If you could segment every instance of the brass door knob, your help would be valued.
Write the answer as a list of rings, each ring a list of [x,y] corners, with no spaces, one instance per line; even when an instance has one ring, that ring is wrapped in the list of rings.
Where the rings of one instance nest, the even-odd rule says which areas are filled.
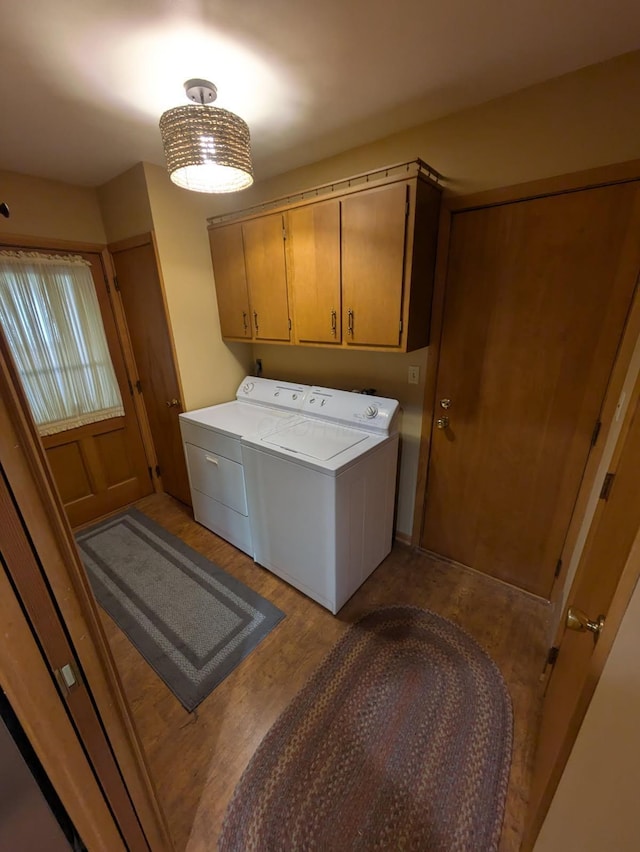
[[[449,425],[449,419],[446,415],[437,419],[436,424],[438,429],[442,430],[446,429]]]
[[[171,400],[166,402],[166,406],[170,408],[171,407],[178,407],[180,406],[180,402],[178,399],[174,398]]]
[[[600,634],[605,624],[605,616],[601,614],[595,621],[589,619],[587,615],[579,609],[574,607],[569,607],[566,618],[566,628],[580,632],[591,632],[597,636]]]

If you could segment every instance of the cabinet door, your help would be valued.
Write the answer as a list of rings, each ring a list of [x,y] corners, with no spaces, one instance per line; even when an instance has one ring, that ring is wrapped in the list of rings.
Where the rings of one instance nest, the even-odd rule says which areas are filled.
[[[288,306],[285,256],[282,214],[278,213],[251,220],[242,224],[246,271],[251,300],[254,335],[257,339],[290,341],[290,324]]]
[[[209,231],[209,235],[222,337],[251,338],[250,310],[243,247],[242,225],[238,224],[230,224]]]
[[[364,191],[345,198],[342,202],[342,256],[343,324],[347,344],[387,346],[397,347],[400,343],[407,211],[407,184],[401,183],[375,190]]]
[[[341,343],[340,321],[340,207],[337,198],[289,211],[287,215],[287,269],[292,289],[295,334],[299,342]]]

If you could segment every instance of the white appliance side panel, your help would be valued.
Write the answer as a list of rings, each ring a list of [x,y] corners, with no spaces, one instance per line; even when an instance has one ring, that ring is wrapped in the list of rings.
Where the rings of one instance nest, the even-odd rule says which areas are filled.
[[[336,543],[335,538],[335,477],[324,475],[283,458],[243,445],[242,450],[253,539],[255,560],[318,602],[335,612]]]
[[[394,436],[379,449],[337,477],[336,498],[337,549],[336,610],[340,609],[390,552],[392,545],[398,451],[398,437]]]
[[[244,515],[248,513],[243,469],[241,464],[194,445],[187,443],[184,444],[191,487],[192,491],[196,490],[228,506],[232,509]]]
[[[180,418],[180,426],[183,443],[189,443],[241,464],[241,450],[239,440],[213,431],[209,428],[198,425],[186,419]]]
[[[250,524],[248,517],[239,513],[219,502],[197,491],[192,491],[193,508],[195,520],[249,555],[253,557],[253,549]]]

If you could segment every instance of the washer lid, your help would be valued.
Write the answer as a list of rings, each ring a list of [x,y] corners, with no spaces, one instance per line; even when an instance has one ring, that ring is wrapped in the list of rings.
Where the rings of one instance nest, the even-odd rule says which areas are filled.
[[[261,435],[278,427],[291,420],[295,415],[291,412],[235,401],[179,414],[181,419],[236,438],[247,435]]]
[[[327,422],[303,419],[262,438],[261,444],[266,444],[321,461],[327,461],[367,439],[368,434]]]

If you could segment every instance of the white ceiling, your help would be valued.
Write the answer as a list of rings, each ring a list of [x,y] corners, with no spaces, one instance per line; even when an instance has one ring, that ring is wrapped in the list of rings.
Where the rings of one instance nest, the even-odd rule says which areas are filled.
[[[636,0],[341,0],[132,0],[0,0],[0,168],[85,185],[99,185],[140,161],[164,164],[157,123],[163,110],[186,102],[182,84],[189,77],[209,78],[219,87],[218,105],[239,113],[250,124],[257,179],[281,172],[416,124],[467,107],[640,47],[640,12]]]

